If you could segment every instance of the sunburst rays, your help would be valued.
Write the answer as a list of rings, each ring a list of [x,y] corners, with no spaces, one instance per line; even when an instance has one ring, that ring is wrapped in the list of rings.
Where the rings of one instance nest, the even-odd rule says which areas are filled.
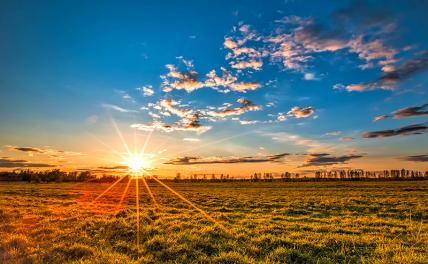
[[[169,191],[175,195],[180,199],[195,209],[200,213],[207,219],[219,227],[224,231],[227,233],[229,233],[229,232],[225,227],[212,217],[206,212],[197,206],[192,202],[176,191],[166,184],[155,177],[152,177],[153,181],[154,180],[164,187]]]
[[[137,249],[139,249],[140,234],[139,221],[139,188],[138,177],[135,178],[136,184],[136,216],[137,234],[137,239],[136,243],[137,245]]]
[[[119,212],[119,210],[125,198],[128,191],[130,185],[132,181],[132,178],[129,177],[129,179],[124,191],[119,202],[116,212]],[[116,216],[116,213],[115,214]]]
[[[139,181],[141,179],[153,206],[156,210],[161,208],[156,199],[147,181],[146,177],[149,177],[167,190],[201,214],[202,216],[228,234],[231,234],[224,226],[202,209],[162,181],[157,178],[152,176],[147,170],[147,168],[143,168],[139,165],[138,169],[130,167],[131,176],[128,181],[122,194],[116,211],[114,215],[115,217],[117,215],[126,196],[133,178],[135,179],[135,194],[136,216],[136,241],[137,249],[139,249],[140,241],[140,194]],[[133,157],[137,158],[146,155],[146,150],[153,132],[151,130],[146,137],[144,143],[139,152],[137,150],[136,135],[134,130],[134,153],[132,153],[124,137],[115,121],[111,117],[111,121],[120,140],[126,152],[124,156],[123,153],[116,150],[107,144],[96,138],[100,142],[111,150],[115,154],[126,161]],[[121,177],[113,183],[93,200],[92,204],[102,197],[126,177],[130,175],[121,176]],[[210,143],[213,144],[229,139],[230,138],[219,140]],[[199,148],[211,144],[205,144],[205,145],[198,147]]]
[[[155,198],[145,178],[146,177],[142,177],[142,180],[150,197],[151,197],[153,204],[156,208],[156,209],[160,209],[160,207]]]
[[[110,190],[117,184],[127,176],[122,176],[112,184],[105,190],[92,201],[93,204],[95,202],[104,195]]]

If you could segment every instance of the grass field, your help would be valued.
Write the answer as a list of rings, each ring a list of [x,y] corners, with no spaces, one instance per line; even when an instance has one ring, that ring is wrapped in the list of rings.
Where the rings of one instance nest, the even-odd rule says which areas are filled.
[[[135,181],[131,185],[122,207],[119,203],[126,183],[120,183],[91,205],[92,200],[105,190],[110,184],[67,183],[55,184],[0,183],[0,263],[7,263],[332,263],[428,263],[428,181],[404,182],[304,182],[287,183],[283,182],[203,183],[167,183],[217,220],[219,224],[214,224],[198,211],[192,208],[155,182],[149,182],[160,208],[156,210],[142,183],[140,186],[139,246],[136,242],[137,236]]]

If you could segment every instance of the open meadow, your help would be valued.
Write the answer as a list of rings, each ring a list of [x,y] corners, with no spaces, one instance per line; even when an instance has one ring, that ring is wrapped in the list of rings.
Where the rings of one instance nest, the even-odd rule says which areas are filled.
[[[159,1],[140,0],[108,1],[0,0],[0,264],[194,264],[367,264],[428,264],[428,0],[335,0],[275,0]]]
[[[139,235],[137,235],[135,184],[133,180],[123,201],[123,206],[118,205],[127,183],[120,183],[95,202],[90,203],[111,184],[93,183],[66,183],[56,184],[0,183],[0,263],[219,263],[428,263],[428,181],[372,182],[291,182],[181,183],[167,182],[170,186],[215,218],[218,224],[213,222],[152,180],[149,184],[159,206],[157,210],[153,201],[140,183]]]

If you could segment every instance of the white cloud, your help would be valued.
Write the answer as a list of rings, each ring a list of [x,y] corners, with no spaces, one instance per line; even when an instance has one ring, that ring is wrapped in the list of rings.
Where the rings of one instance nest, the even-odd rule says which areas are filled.
[[[316,74],[308,72],[304,74],[304,77],[303,75],[304,80],[318,80],[320,79],[316,76],[314,75]]]
[[[277,121],[282,122],[287,120],[287,116],[283,113],[278,113],[277,116]]]
[[[172,100],[161,100],[159,103],[159,105],[165,108],[165,109],[171,113],[181,117],[184,117],[192,113],[193,111],[194,110],[188,109],[180,109],[173,106],[179,105],[179,102]]]
[[[152,122],[154,123],[142,124],[138,123],[134,124],[131,124],[130,128],[133,128],[144,131],[152,131],[156,130],[161,131],[168,133],[175,131],[185,131],[196,132],[197,134],[201,134],[206,132],[212,128],[211,126],[207,126],[187,124],[179,124],[167,125],[162,122]]]
[[[194,142],[198,142],[201,140],[197,138],[183,138],[183,141]]]
[[[111,104],[102,104],[102,107],[113,110],[124,113],[136,113],[139,111],[135,110],[132,110],[123,108],[119,106]]]
[[[148,86],[143,86],[136,89],[140,91],[141,91],[145,97],[152,96],[154,93],[153,87],[150,85],[146,85]]]
[[[207,115],[214,117],[223,117],[230,116],[241,115],[249,111],[257,111],[261,109],[261,107],[255,104],[248,100],[242,98],[237,100],[237,102],[242,105],[239,107],[232,108],[226,107],[222,109],[224,110],[218,111],[209,111],[208,110]]]
[[[251,68],[255,70],[260,70],[264,62],[255,60],[250,60],[248,61],[241,61],[234,63],[231,64],[231,67],[236,69],[243,70],[241,69]]]
[[[262,86],[257,82],[238,82],[238,77],[234,75],[223,67],[221,68],[222,76],[217,75],[216,71],[212,70],[206,74],[204,79],[200,80],[198,72],[193,68],[193,64],[186,60],[182,59],[183,64],[187,67],[185,71],[180,71],[176,66],[169,64],[166,66],[169,71],[166,75],[161,75],[163,91],[170,92],[173,90],[185,90],[189,93],[202,88],[211,88],[219,92],[226,93],[233,91],[242,92],[244,93],[249,90],[255,90]],[[254,61],[250,61],[234,66],[241,70],[249,67],[255,69],[261,66],[260,62]]]
[[[337,136],[341,134],[341,131],[330,131],[332,132],[328,132],[324,135],[329,136]]]
[[[259,123],[259,121],[255,120],[239,120],[240,124],[243,125],[250,125]]]
[[[295,106],[287,113],[289,116],[293,116],[297,118],[303,118],[311,116],[315,111],[313,107],[309,106],[305,107],[299,107]]]

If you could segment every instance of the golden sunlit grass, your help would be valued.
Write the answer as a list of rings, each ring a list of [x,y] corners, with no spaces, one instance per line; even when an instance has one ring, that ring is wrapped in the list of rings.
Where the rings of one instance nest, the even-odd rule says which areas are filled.
[[[225,232],[188,203],[154,180],[148,177],[136,179],[124,178],[90,206],[92,200],[108,188],[110,184],[69,183],[45,184],[0,183],[0,263],[110,263],[114,260],[118,263],[427,263],[428,243],[428,201],[426,197],[428,182],[318,182],[284,183],[280,182],[262,183],[239,182],[233,183],[185,183],[163,182],[221,223],[232,235]],[[137,182],[142,187],[144,178],[161,210],[157,210],[152,198],[145,187],[139,188],[140,196],[136,199]],[[137,222],[140,228],[137,234]]]
[[[134,147],[132,152],[113,119],[112,122],[126,152],[120,152],[101,141],[118,159],[110,162],[126,166],[129,176],[122,176],[111,184],[82,183],[72,184],[0,184],[0,263],[247,263],[353,263],[357,262],[394,263],[422,263],[427,261],[428,235],[427,215],[428,204],[425,194],[428,190],[427,182],[354,182],[326,183],[314,182],[288,183],[279,182],[267,183],[236,182],[230,183],[178,183],[161,180],[151,175],[150,171],[157,161],[146,151],[152,132],[148,133],[139,151],[134,137]]]
[[[134,152],[131,151],[127,143],[115,121],[111,117],[111,121],[123,146],[126,151],[125,155],[115,150],[107,144],[103,142],[100,142],[106,146],[116,154],[123,159],[123,163],[128,169],[135,181],[136,214],[136,229],[137,235],[136,240],[137,250],[139,249],[140,233],[140,202],[139,179],[142,179],[148,195],[151,197],[153,204],[156,209],[160,209],[160,207],[156,201],[155,197],[152,192],[149,185],[147,184],[146,177],[150,175],[149,171],[152,161],[147,158],[145,151],[152,135],[152,131],[146,136],[145,141],[140,151],[138,153],[137,150],[136,133],[134,129]],[[173,194],[199,212],[207,219],[219,227],[225,232],[230,234],[230,231],[225,229],[222,225],[206,212],[202,209],[169,186],[155,177],[150,177]],[[92,204],[108,192],[126,176],[122,176],[94,199]],[[122,197],[127,193],[129,185],[129,181],[122,195]],[[123,199],[120,200],[119,205],[121,205]]]

